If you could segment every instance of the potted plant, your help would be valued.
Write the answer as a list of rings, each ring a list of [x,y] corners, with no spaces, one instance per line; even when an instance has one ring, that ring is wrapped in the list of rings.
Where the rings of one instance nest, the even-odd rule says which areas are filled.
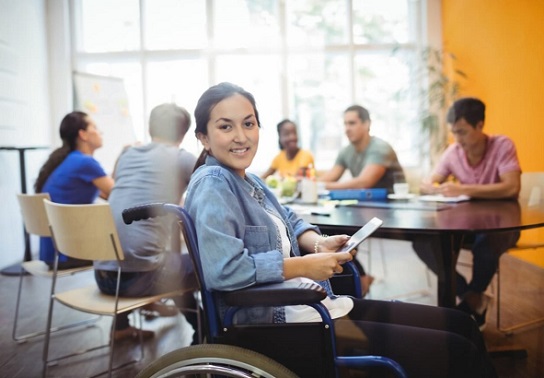
[[[422,161],[428,161],[431,167],[435,165],[437,160],[448,144],[448,132],[446,122],[446,111],[459,96],[460,89],[463,81],[467,79],[466,73],[456,67],[456,56],[448,51],[431,47],[427,47],[421,51],[421,64],[419,76],[420,88],[420,113],[419,117],[421,126],[423,146],[422,151]]]

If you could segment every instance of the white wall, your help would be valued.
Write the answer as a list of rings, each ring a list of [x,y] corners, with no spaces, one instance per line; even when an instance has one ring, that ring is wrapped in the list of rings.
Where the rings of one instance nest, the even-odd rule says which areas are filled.
[[[0,146],[50,146],[53,127],[50,114],[48,56],[45,0],[0,0]],[[21,191],[19,168],[19,157],[17,151],[0,151],[0,198],[2,198],[2,215],[0,219],[0,268],[4,268],[22,260],[24,250],[23,227],[15,195]],[[36,150],[26,152],[27,192],[33,192],[32,188],[39,169],[49,152],[48,150]],[[36,240],[32,239],[35,253]]]

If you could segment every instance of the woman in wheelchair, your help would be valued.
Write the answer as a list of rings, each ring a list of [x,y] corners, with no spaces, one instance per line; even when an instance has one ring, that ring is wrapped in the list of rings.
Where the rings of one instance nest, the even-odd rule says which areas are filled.
[[[246,172],[257,152],[260,124],[254,97],[242,88],[230,83],[221,83],[206,90],[200,98],[195,111],[196,127],[195,134],[204,147],[190,182],[185,203],[188,211],[195,223],[205,282],[210,290],[231,291],[258,284],[295,280],[315,280],[329,293],[324,302],[339,329],[354,329],[358,332],[349,332],[351,347],[354,337],[361,342],[358,349],[367,353],[389,357],[400,363],[410,376],[439,376],[488,377],[496,375],[485,347],[482,336],[473,319],[458,310],[413,304],[362,299],[334,295],[327,280],[332,276],[342,271],[342,264],[353,259],[349,252],[334,252],[350,238],[346,235],[322,237],[317,227],[305,222],[287,207],[282,206],[257,176]],[[320,317],[314,309],[308,306],[286,306],[267,310],[259,309],[242,310],[235,319],[239,323],[274,323],[319,321]],[[337,335],[338,343],[342,344],[341,335]]]

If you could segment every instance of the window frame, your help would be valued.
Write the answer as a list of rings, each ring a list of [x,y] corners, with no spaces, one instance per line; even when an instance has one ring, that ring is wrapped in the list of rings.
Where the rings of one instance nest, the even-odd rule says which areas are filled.
[[[72,37],[69,42],[72,61],[72,71],[76,71],[87,62],[97,61],[114,62],[138,62],[142,66],[140,79],[141,83],[142,93],[147,93],[147,63],[156,60],[178,60],[186,58],[204,57],[207,62],[208,78],[208,86],[216,83],[215,67],[218,56],[228,52],[228,50],[210,47],[203,49],[185,49],[153,51],[142,47],[136,51],[92,53],[78,51],[78,33],[75,24],[81,15],[77,4],[78,0],[71,0],[65,5],[61,5],[68,14],[68,28]],[[416,36],[415,42],[403,44],[401,48],[420,51],[426,46],[441,46],[441,35],[440,0],[418,0],[412,1],[411,16],[415,19],[413,32]],[[345,54],[349,55],[349,77],[354,78],[355,58],[358,52],[399,48],[396,44],[380,44],[374,45],[353,43],[353,33],[349,31],[349,41],[347,45],[328,45],[321,48],[320,53]],[[309,53],[312,49],[304,50],[291,48],[286,42],[286,29],[285,0],[278,0],[278,11],[280,15],[280,30],[282,34],[282,44],[279,49],[275,49],[266,53],[278,54],[282,63],[281,72],[287,72],[288,58],[292,55]],[[289,86],[290,80],[286,73],[278,77],[281,95],[280,103],[281,115],[277,116],[276,122],[284,118],[292,118],[295,113],[290,102],[291,95]],[[147,118],[153,104],[149,104],[145,94],[136,105],[142,109],[139,113],[143,117],[136,122],[141,129],[137,131],[137,135],[143,135],[144,141],[148,140],[147,131]],[[350,80],[350,87],[346,89],[352,102],[345,107],[356,102],[357,93],[355,80]],[[140,43],[143,47],[145,28],[145,14],[140,14]],[[197,143],[188,143],[187,139],[193,139],[189,134],[184,143],[190,144],[189,150],[196,154],[200,151]],[[263,53],[263,48],[247,48],[242,52],[246,54]],[[216,0],[206,0],[208,20],[213,18],[213,13],[210,5]],[[258,174],[266,169],[266,163],[262,163],[256,170]],[[350,13],[348,31],[353,29],[353,17]],[[329,166],[319,166],[320,170],[330,169],[333,163],[329,161]],[[338,125],[342,124],[341,116],[342,108],[338,113]],[[145,0],[138,0],[140,9],[144,8]],[[426,166],[429,162],[419,162],[411,165]],[[212,27],[208,25],[207,32],[210,36],[213,32]],[[351,10],[354,0],[346,0]],[[346,144],[345,137],[340,144],[338,150]],[[275,129],[275,123],[267,125],[268,129]],[[274,130],[274,136],[277,141],[277,136]],[[193,109],[187,108],[192,113]]]

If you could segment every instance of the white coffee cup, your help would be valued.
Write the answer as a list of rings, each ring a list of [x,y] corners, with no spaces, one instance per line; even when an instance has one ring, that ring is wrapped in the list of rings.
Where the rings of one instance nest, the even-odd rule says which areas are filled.
[[[301,201],[304,203],[316,203],[318,198],[317,182],[314,180],[306,178],[303,178],[300,183],[301,193]]]
[[[401,183],[394,183],[393,188],[395,195],[404,196],[409,194],[409,184],[405,182]]]

